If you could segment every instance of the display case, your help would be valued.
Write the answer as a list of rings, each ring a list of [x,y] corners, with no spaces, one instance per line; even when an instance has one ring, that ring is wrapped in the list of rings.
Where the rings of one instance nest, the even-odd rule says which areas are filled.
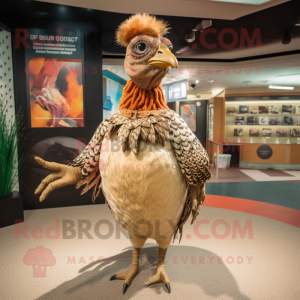
[[[226,141],[234,142],[241,141],[245,143],[260,143],[283,144],[300,144],[300,96],[299,100],[281,101],[276,100],[274,101],[225,101],[225,137]]]

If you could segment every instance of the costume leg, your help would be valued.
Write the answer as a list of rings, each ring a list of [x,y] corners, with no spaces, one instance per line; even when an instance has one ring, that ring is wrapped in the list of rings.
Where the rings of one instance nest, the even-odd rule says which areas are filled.
[[[165,270],[165,258],[168,247],[170,245],[172,238],[172,236],[170,236],[165,239],[161,240],[156,240],[159,246],[159,256],[157,266],[156,274],[151,277],[149,281],[149,285],[160,282],[163,282],[166,286],[168,290],[169,294],[170,292],[170,283],[169,279]]]
[[[133,279],[137,274],[139,270],[139,260],[141,248],[142,248],[147,238],[140,237],[134,236],[136,235],[131,235],[131,239],[130,239],[133,246],[132,253],[132,263],[130,268],[129,269],[116,274],[111,277],[110,280],[119,279],[124,279],[125,281],[123,287],[123,294],[124,294],[131,283]]]

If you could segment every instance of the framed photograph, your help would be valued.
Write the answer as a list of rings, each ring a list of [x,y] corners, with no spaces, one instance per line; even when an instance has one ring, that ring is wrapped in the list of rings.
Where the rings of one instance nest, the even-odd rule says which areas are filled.
[[[274,105],[271,105],[270,108],[269,112],[271,113],[269,114],[279,114],[279,107]]]
[[[196,105],[194,104],[181,104],[180,109],[180,115],[187,124],[191,130],[192,132],[196,132]]]
[[[294,119],[294,124],[300,126],[300,117],[294,117],[295,121]]]
[[[227,114],[236,114],[237,112],[236,111],[236,107],[227,107]]]
[[[279,137],[286,137],[287,135],[287,130],[285,129],[277,129],[276,132],[276,136]]]
[[[250,106],[249,110],[250,114],[258,114],[258,106]]]
[[[289,117],[285,116],[284,119],[284,125],[291,125],[289,126],[293,125],[293,117]]]
[[[292,105],[282,105],[282,113],[285,114],[292,114],[293,108],[292,110]]]
[[[244,117],[237,116],[236,119],[236,125],[244,125]]]
[[[249,112],[249,106],[241,105],[239,107],[239,113],[242,114],[248,114]]]
[[[82,60],[76,59],[69,59],[47,58],[39,57],[30,59],[25,69],[27,76],[28,88],[30,92],[30,124],[32,128],[47,128],[60,127],[71,128],[84,126],[84,113],[83,80],[82,71],[83,67]]]
[[[300,137],[300,130],[298,129],[290,129],[290,136],[293,137]]]
[[[251,137],[255,137],[259,136],[259,129],[250,129],[249,132],[249,136]]]
[[[295,114],[300,114],[300,104],[296,104],[295,107]]]
[[[272,129],[270,128],[263,128],[262,131],[262,137],[272,137]]]
[[[256,117],[252,116],[248,116],[250,117],[247,117],[247,125],[256,125]]]
[[[234,129],[234,136],[242,137],[243,135],[243,129],[241,128],[236,128],[238,129]]]
[[[281,121],[280,117],[270,117],[270,120],[269,125],[281,125]]]
[[[265,106],[259,106],[259,114],[268,114],[269,112],[269,106],[267,105],[263,105]]]
[[[259,125],[268,125],[269,121],[269,118],[267,117],[259,117]]]

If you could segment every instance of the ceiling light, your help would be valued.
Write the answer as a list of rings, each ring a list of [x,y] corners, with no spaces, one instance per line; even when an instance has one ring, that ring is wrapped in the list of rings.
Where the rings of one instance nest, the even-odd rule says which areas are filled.
[[[197,83],[195,84],[199,83],[199,80],[194,81]]]
[[[189,49],[189,46],[185,46],[183,47],[177,51],[176,50],[176,54],[179,54]]]
[[[197,86],[195,84],[191,84],[191,89],[193,89]]]
[[[263,4],[272,0],[212,0],[210,1],[222,2],[235,3],[242,4],[259,5]]]
[[[285,86],[281,86],[271,85],[268,87],[271,89],[281,89],[290,90],[294,90],[294,87]]]
[[[177,79],[174,78],[171,80],[175,81]]]
[[[294,25],[296,26],[300,26],[300,16],[298,16],[296,20]]]
[[[213,79],[211,78],[210,77],[208,81],[211,83],[213,82]]]

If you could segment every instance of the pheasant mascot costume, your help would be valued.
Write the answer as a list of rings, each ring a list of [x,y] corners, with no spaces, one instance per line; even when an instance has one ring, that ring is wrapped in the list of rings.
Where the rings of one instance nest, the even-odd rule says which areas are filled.
[[[128,232],[133,246],[132,255],[132,264],[129,269],[112,276],[111,280],[124,279],[123,294],[139,270],[139,258],[141,249],[148,238],[155,239],[160,248],[156,274],[150,278],[149,284],[163,282],[170,293],[170,282],[166,272],[164,262],[168,247],[178,231],[182,236],[182,228],[191,213],[193,223],[205,198],[205,183],[211,176],[209,169],[211,162],[209,155],[181,117],[168,108],[160,83],[171,67],[178,68],[178,61],[172,53],[172,42],[163,36],[169,29],[165,22],[147,14],[135,14],[121,24],[116,33],[117,43],[127,47],[125,61],[125,70],[130,78],[123,91],[118,110],[101,122],[90,142],[82,153],[67,166],[35,158],[40,165],[54,172],[44,179],[36,190],[36,194],[42,193],[39,201],[43,201],[54,189],[71,184],[76,184],[76,188],[86,184],[82,194],[94,186],[93,201],[98,196],[101,188],[113,215]],[[118,150],[110,143],[117,138],[120,145]]]

